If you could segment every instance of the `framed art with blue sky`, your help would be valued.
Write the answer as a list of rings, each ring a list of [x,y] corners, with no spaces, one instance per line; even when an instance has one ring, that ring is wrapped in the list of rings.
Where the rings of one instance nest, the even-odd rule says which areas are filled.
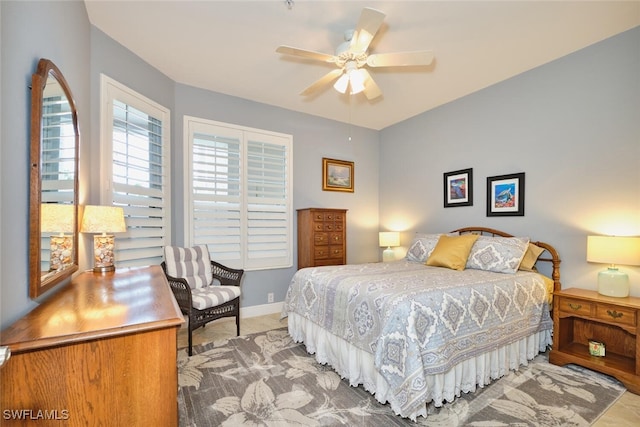
[[[471,206],[473,205],[473,179],[472,168],[467,169],[443,173],[444,192],[444,207]]]
[[[513,174],[489,177],[487,177],[487,216],[524,216],[525,196],[525,172]]]

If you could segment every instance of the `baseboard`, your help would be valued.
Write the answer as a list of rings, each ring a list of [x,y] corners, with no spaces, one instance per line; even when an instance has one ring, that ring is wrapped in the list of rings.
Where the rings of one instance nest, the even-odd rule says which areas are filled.
[[[283,306],[284,302],[277,302],[275,303],[266,304],[260,305],[251,306],[245,308],[241,307],[240,312],[240,318],[248,318],[266,315],[278,313],[281,313]]]

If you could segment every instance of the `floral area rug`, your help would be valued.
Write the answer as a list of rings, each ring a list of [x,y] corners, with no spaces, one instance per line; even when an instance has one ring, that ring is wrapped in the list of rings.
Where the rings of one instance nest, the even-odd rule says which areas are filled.
[[[178,356],[179,389],[178,398],[181,427],[230,426],[406,426],[589,426],[621,396],[625,389],[617,380],[575,366],[559,367],[548,363],[546,354],[541,354],[524,367],[473,393],[466,394],[440,408],[430,407],[428,417],[419,417],[416,423],[394,415],[389,405],[383,405],[361,387],[351,387],[330,368],[316,362],[314,356],[307,353],[304,345],[292,341],[285,328],[194,346],[192,358],[187,356],[186,350],[180,350]]]

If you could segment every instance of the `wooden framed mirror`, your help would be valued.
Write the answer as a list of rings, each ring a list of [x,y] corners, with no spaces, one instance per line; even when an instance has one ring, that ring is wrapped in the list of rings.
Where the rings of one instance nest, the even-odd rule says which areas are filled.
[[[53,62],[47,59],[39,59],[36,71],[32,76],[31,96],[30,149],[30,218],[29,241],[29,293],[31,298],[36,298],[64,281],[78,270],[78,189],[79,135],[77,111],[71,91],[63,75]]]

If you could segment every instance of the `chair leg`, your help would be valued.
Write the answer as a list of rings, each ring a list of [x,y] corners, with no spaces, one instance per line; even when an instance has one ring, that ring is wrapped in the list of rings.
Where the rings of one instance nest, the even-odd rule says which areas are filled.
[[[191,356],[192,356],[192,331],[191,326],[189,323],[188,334],[188,355]]]
[[[237,335],[238,336],[240,336],[240,316],[238,313],[236,316]]]

